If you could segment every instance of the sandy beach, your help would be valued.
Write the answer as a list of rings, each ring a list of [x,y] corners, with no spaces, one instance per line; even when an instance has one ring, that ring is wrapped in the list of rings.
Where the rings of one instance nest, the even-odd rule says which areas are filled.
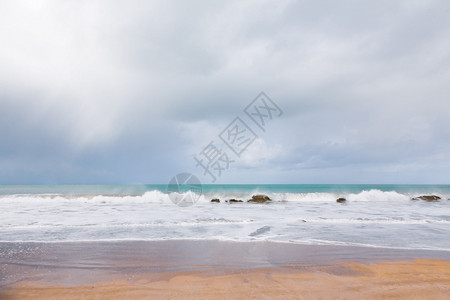
[[[241,299],[256,298],[285,299],[378,299],[382,298],[399,299],[446,299],[450,293],[450,253],[445,251],[405,250],[324,245],[316,246],[282,243],[260,242],[176,241],[148,242],[131,242],[28,243],[0,243],[1,299],[123,299],[127,298],[176,299]]]
[[[361,299],[450,299],[450,0],[392,1],[179,1],[0,1],[0,230],[0,300],[95,299]]]

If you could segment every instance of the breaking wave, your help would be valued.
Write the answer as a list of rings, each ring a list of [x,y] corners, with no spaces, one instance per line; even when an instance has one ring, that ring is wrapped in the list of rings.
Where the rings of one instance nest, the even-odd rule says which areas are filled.
[[[358,193],[337,193],[339,192],[329,193],[316,192],[308,193],[268,193],[257,191],[250,193],[211,193],[199,195],[199,203],[207,203],[212,199],[217,198],[223,201],[230,199],[239,199],[245,201],[251,199],[252,195],[259,194],[266,194],[275,202],[335,202],[337,198],[343,197],[349,202],[358,202],[362,201],[371,202],[379,202],[408,201],[415,197],[419,196],[422,194],[412,193],[405,194],[394,191],[384,191],[374,189],[370,190],[365,190]],[[172,203],[168,194],[157,190],[152,190],[139,195],[103,194],[72,195],[56,194],[27,194],[5,195],[0,196],[0,202],[32,203],[37,201],[41,203],[56,202],[71,202],[78,201],[88,203],[96,203],[100,204],[115,203]],[[450,199],[450,195],[445,195],[438,193],[430,193],[438,196],[445,200]],[[180,195],[187,195],[188,192]]]

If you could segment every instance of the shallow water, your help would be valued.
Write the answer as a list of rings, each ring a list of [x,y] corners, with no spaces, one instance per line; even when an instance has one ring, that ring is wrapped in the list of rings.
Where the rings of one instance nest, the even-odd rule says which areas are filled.
[[[163,185],[120,185],[116,186],[0,186],[0,242],[36,241],[45,242],[72,241],[93,241],[201,239],[244,241],[274,241],[311,244],[355,245],[412,249],[437,249],[450,251],[450,200],[450,186],[333,185],[203,185],[203,193],[197,203],[188,207],[180,207],[172,203]],[[227,204],[223,200],[232,198],[246,200],[256,193],[268,194],[274,200],[269,204],[237,203]],[[439,202],[412,201],[411,197],[434,194],[442,198]],[[343,204],[336,203],[337,197],[344,197],[348,200]],[[220,198],[222,203],[210,203],[211,198]]]

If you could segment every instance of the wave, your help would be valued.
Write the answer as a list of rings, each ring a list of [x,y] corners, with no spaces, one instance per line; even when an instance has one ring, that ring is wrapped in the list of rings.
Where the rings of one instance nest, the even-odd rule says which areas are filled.
[[[305,219],[302,219],[298,222],[310,223],[315,224],[313,223],[320,224],[376,224],[409,225],[432,224],[450,224],[450,220],[436,219],[405,219],[381,218],[370,219],[366,218],[341,218],[337,219],[327,218],[309,218]]]
[[[178,227],[201,226],[209,226],[238,225],[255,224],[260,223],[253,219],[237,219],[213,218],[205,218],[205,219],[170,221],[160,221],[136,223],[105,223],[65,224],[15,224],[4,224],[0,229],[15,230],[53,229],[63,228],[68,229],[83,228],[87,229],[92,228],[118,229],[123,228],[140,228],[163,227]],[[366,218],[341,218],[337,219],[329,218],[308,218],[299,220],[295,223],[287,223],[286,226],[298,226],[299,223],[318,224],[354,224],[395,225],[412,225],[435,224],[450,224],[450,220],[438,219],[405,219],[401,220],[389,218],[370,219]]]
[[[150,227],[163,227],[186,226],[198,226],[221,225],[244,224],[248,224],[256,221],[252,219],[245,219],[237,220],[221,218],[201,218],[199,219],[191,220],[169,221],[159,221],[140,223],[103,223],[96,224],[92,223],[82,224],[36,224],[16,225],[8,224],[1,226],[1,229],[41,229],[62,228],[66,229],[75,228],[106,228],[110,229],[121,228],[134,227],[138,228],[141,227],[145,228]]]
[[[104,243],[137,242],[154,242],[177,241],[214,241],[240,243],[268,243],[266,242],[285,244],[310,245],[322,245],[350,247],[372,248],[406,250],[415,250],[435,251],[450,252],[450,248],[429,246],[400,246],[380,245],[367,243],[347,242],[328,240],[314,239],[294,240],[284,241],[270,238],[260,239],[256,239],[252,237],[242,238],[237,238],[223,237],[219,238],[191,237],[175,238],[165,237],[163,238],[120,238],[94,239],[96,238],[78,239],[50,240],[29,240],[31,239],[23,240],[19,239],[15,240],[0,240],[0,243],[5,244],[14,244],[18,243],[35,244],[59,244],[82,243],[100,242]]]
[[[343,197],[349,202],[380,202],[387,201],[391,202],[400,201],[404,202],[421,195],[416,193],[406,194],[393,191],[384,191],[373,189],[371,190],[365,190],[358,193],[321,192],[299,193],[278,193],[262,192],[232,193],[210,193],[198,195],[198,203],[208,203],[211,199],[218,198],[223,202],[229,199],[240,199],[245,202],[255,194],[266,194],[271,198],[273,202],[322,202],[335,202],[337,198]],[[37,202],[41,203],[56,202],[80,202],[100,204],[117,203],[171,203],[169,194],[156,190],[152,190],[139,195],[105,194],[70,195],[62,194],[27,194],[5,195],[0,196],[0,203],[10,202],[19,203],[30,203]],[[442,198],[443,200],[450,199],[450,195],[445,195],[438,193],[427,193],[436,195]],[[191,191],[180,195],[187,195]]]

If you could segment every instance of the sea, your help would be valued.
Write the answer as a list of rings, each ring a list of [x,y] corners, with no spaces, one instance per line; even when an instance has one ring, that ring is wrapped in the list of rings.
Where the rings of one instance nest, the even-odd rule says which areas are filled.
[[[296,184],[218,184],[202,185],[200,190],[195,190],[196,202],[191,205],[176,205],[170,195],[167,185],[162,184],[144,185],[0,185],[0,242],[36,242],[131,241],[190,240],[263,241],[320,245],[349,245],[406,249],[425,249],[450,251],[450,185],[318,185]],[[257,194],[265,194],[273,200],[268,203],[251,203],[247,201]],[[411,200],[421,195],[435,195],[441,197],[440,201]],[[228,199],[236,199],[244,202],[228,203]],[[340,197],[347,199],[344,203],[335,202]],[[215,198],[220,199],[220,203],[210,202]]]

